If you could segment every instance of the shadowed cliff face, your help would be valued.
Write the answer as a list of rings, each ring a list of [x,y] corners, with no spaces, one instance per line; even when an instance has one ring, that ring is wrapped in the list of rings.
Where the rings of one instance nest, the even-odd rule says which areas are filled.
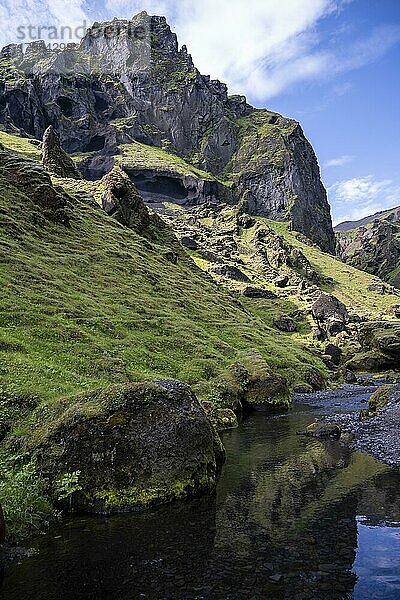
[[[0,56],[0,122],[8,129],[40,138],[49,125],[53,126],[64,148],[70,152],[86,152],[107,158],[120,153],[119,144],[130,144],[134,141],[161,148],[181,156],[189,163],[204,170],[225,184],[216,200],[221,202],[231,188],[233,202],[246,201],[250,212],[274,219],[291,221],[292,227],[304,234],[326,251],[333,252],[335,245],[326,193],[320,180],[319,168],[313,150],[296,122],[266,110],[256,110],[248,104],[244,96],[228,96],[227,86],[199,73],[185,47],[179,49],[177,39],[164,18],[141,13],[129,21],[117,20],[107,23],[93,25],[79,45],[71,44],[62,52],[47,49],[43,42],[29,43],[24,54],[20,46],[12,45],[3,49]],[[90,165],[85,164],[85,174],[90,176]],[[97,177],[98,163],[94,164]]]

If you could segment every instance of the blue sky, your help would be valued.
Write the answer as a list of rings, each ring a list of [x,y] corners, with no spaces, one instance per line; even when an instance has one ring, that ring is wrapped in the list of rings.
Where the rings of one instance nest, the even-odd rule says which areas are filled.
[[[68,0],[0,0],[0,45],[16,40],[16,31],[20,24],[53,25],[79,25],[112,18],[116,16],[128,18],[145,8],[149,13],[166,15],[180,42],[187,44],[197,66],[203,72],[228,83],[231,93],[244,93],[255,106],[266,107],[299,120],[316,151],[333,210],[334,220],[355,219],[388,207],[400,205],[399,141],[400,137],[400,0],[192,0]]]

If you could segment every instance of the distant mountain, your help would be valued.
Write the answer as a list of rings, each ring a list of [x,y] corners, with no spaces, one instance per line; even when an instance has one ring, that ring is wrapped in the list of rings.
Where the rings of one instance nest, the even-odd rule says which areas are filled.
[[[377,213],[358,221],[342,223],[335,228],[337,243],[337,256],[346,263],[380,277],[400,289],[400,206],[395,208]]]
[[[383,211],[378,212],[372,215],[368,216],[356,221],[346,221],[339,224],[334,227],[335,232],[342,231],[348,231],[359,228],[359,227],[363,227],[376,220],[386,220],[390,222],[395,222],[395,223],[400,221],[400,206],[394,208]]]

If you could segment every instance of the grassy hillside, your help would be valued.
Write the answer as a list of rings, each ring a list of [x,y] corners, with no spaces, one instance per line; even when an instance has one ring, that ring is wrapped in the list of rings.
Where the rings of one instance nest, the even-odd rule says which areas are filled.
[[[380,314],[392,317],[392,306],[399,302],[399,294],[393,293],[382,294],[368,289],[372,285],[380,282],[379,278],[345,264],[329,254],[323,253],[317,248],[304,243],[299,235],[289,231],[287,224],[267,220],[268,225],[276,232],[283,236],[292,244],[300,248],[316,271],[327,281],[321,287],[326,291],[332,293],[348,306],[361,313],[367,312],[374,317]]]
[[[32,144],[29,138],[22,138],[5,132],[0,130],[0,143],[7,149],[13,152],[16,152],[30,158],[37,160],[41,160],[41,151],[36,145]]]
[[[316,361],[301,347],[291,347],[273,330],[264,326],[228,293],[209,281],[182,251],[176,266],[165,257],[171,238],[167,236],[165,244],[153,244],[109,218],[101,211],[75,199],[70,209],[71,221],[69,228],[39,219],[36,206],[3,176],[0,197],[2,232],[0,247],[2,255],[0,274],[3,292],[0,301],[1,390],[8,393],[33,395],[49,399],[117,382],[142,380],[156,377],[179,378],[193,385],[212,381],[224,367],[235,360],[239,352],[259,348],[270,363],[294,382],[299,381],[308,365]]]

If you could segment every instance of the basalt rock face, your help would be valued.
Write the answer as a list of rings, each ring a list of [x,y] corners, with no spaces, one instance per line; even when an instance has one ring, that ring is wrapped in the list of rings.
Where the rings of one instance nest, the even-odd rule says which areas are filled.
[[[222,445],[199,402],[186,384],[167,381],[114,387],[71,400],[68,404],[62,403],[55,407],[54,424],[49,423],[45,438],[37,449],[42,472],[49,482],[50,493],[57,497],[57,481],[63,474],[79,471],[81,491],[75,495],[74,501],[77,508],[94,512],[106,513],[140,509],[213,489],[216,483],[217,467],[223,456]]]
[[[64,178],[69,178],[80,179],[81,175],[75,166],[74,162],[70,157],[61,147],[59,139],[54,130],[53,126],[50,125],[46,130],[43,137],[42,150],[42,163],[45,169],[58,176]]]
[[[274,220],[289,220],[293,229],[304,234],[323,250],[334,253],[335,243],[331,221],[330,210],[325,190],[321,182],[319,169],[316,157],[299,124],[292,120],[264,111],[256,111],[241,121],[241,144],[228,167],[238,175],[236,183],[238,192],[249,214],[261,215]]]
[[[179,49],[176,37],[163,17],[153,17],[142,12],[130,21],[116,20],[109,23],[94,24],[79,45],[71,44],[62,52],[49,50],[41,41],[29,44],[24,53],[20,46],[12,45],[3,49],[0,58],[0,123],[10,130],[41,137],[48,126],[53,126],[64,148],[70,152],[90,152],[94,155],[85,166],[85,174],[100,178],[99,165],[119,152],[118,145],[138,142],[177,154],[188,162],[212,175],[211,181],[190,187],[189,200],[226,200],[230,194],[233,202],[247,204],[250,213],[290,221],[293,228],[307,236],[325,251],[333,252],[335,244],[326,194],[320,180],[319,169],[313,150],[296,122],[266,110],[257,110],[250,106],[244,96],[228,96],[226,85],[199,73],[185,47]],[[164,176],[153,172],[151,179]]]
[[[337,234],[337,254],[341,260],[355,267],[380,277],[400,289],[400,274],[399,270],[400,254],[400,208],[396,208],[353,223],[344,223],[336,228]]]

